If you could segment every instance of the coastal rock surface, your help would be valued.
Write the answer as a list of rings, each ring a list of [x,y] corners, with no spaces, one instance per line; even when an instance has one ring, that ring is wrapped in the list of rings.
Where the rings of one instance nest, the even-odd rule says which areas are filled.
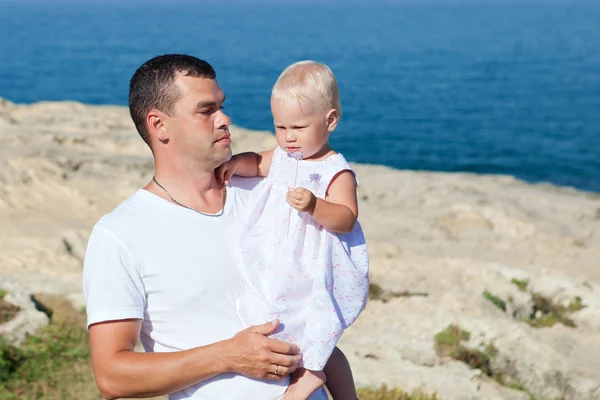
[[[600,195],[546,185],[531,185],[507,176],[401,171],[381,166],[357,165],[361,221],[367,237],[371,259],[372,294],[364,314],[343,335],[339,345],[350,359],[358,386],[396,386],[408,391],[419,388],[436,393],[443,399],[528,399],[530,393],[540,399],[600,400]],[[134,130],[126,108],[114,106],[90,106],[69,102],[17,105],[0,98],[0,288],[8,292],[7,301],[19,297],[21,310],[31,310],[34,331],[46,316],[26,304],[29,294],[44,292],[65,295],[80,307],[84,302],[81,291],[81,267],[89,232],[96,221],[152,178],[153,165],[150,152]],[[231,128],[235,151],[265,149],[275,145],[271,134]],[[7,324],[2,324],[0,334],[18,343],[22,333],[8,334]],[[453,328],[462,334],[450,344]]]

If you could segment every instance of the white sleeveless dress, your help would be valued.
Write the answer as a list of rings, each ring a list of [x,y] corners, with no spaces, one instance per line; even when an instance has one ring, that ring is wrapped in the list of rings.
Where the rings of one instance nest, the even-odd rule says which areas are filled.
[[[276,319],[280,319],[280,326],[272,337],[299,345],[302,355],[303,367],[312,370],[322,370],[344,329],[353,323],[365,306],[368,295],[368,253],[363,233],[358,221],[352,232],[341,234],[330,232],[314,221],[308,214],[296,211],[285,200],[288,188],[304,187],[323,200],[331,180],[340,172],[347,170],[354,172],[341,154],[336,154],[322,161],[300,161],[276,147],[268,177],[253,191],[247,212],[244,216],[240,244],[239,264],[245,289],[237,304],[239,315],[245,326],[261,324]]]

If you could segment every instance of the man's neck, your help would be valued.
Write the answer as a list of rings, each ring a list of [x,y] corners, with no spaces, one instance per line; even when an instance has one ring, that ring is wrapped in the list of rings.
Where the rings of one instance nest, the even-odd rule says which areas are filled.
[[[169,168],[157,162],[155,168],[155,179],[161,185],[159,186],[152,181],[144,188],[154,194],[168,201],[173,201],[173,199],[182,204],[202,212],[211,213],[215,213],[221,210],[223,194],[223,185],[217,180],[214,170],[199,168],[192,169],[186,168]]]

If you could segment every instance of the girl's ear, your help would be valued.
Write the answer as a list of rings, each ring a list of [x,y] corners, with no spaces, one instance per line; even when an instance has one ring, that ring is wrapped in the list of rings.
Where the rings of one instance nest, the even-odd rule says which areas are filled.
[[[336,128],[339,121],[339,113],[336,109],[332,109],[327,113],[326,118],[326,123],[328,132],[332,132]]]

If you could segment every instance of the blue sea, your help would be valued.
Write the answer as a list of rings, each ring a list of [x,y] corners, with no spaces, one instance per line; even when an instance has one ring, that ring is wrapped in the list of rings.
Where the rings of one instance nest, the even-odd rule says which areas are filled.
[[[227,96],[226,109],[235,124],[252,129],[273,130],[269,106],[270,89],[281,70],[296,60],[313,59],[327,63],[337,75],[342,96],[343,120],[331,138],[332,146],[353,161],[381,164],[403,169],[509,174],[528,181],[567,185],[588,191],[600,192],[600,1],[476,1],[430,0],[422,1],[262,0],[66,1],[0,0],[0,96],[15,102],[29,103],[44,100],[75,100],[92,104],[126,104],[129,78],[140,64],[156,54],[181,52],[195,55],[213,64]]]

